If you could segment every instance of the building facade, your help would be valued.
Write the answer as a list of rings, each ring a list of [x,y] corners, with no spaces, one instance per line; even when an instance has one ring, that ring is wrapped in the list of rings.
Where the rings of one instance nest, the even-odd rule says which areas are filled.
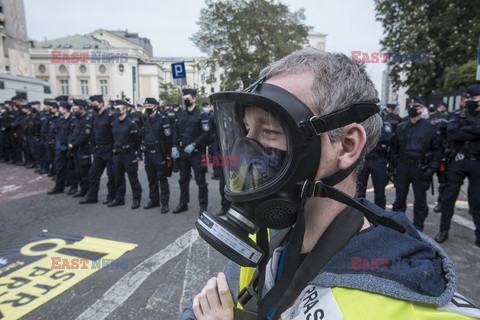
[[[68,95],[75,98],[86,98],[91,95],[102,94],[107,99],[128,99],[134,104],[138,102],[140,97],[153,96],[158,97],[160,92],[160,85],[164,80],[164,73],[161,66],[152,55],[152,48],[148,39],[140,38],[137,34],[126,31],[109,31],[100,29],[86,35],[77,35],[39,42],[34,41],[30,42],[31,67],[36,78],[46,80],[55,86],[57,94]]]
[[[28,76],[32,76],[31,66],[29,53],[27,32],[26,28],[25,9],[23,1],[15,0],[0,0],[0,73],[9,73],[13,75]]]

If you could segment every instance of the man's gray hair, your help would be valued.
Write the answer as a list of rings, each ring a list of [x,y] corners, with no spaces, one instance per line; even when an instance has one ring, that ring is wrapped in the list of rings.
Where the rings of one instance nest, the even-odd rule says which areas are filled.
[[[377,92],[372,82],[361,64],[353,63],[345,54],[324,52],[313,48],[307,48],[295,52],[271,64],[260,72],[260,77],[270,78],[276,75],[309,72],[314,72],[314,81],[312,89],[312,95],[307,103],[318,111],[321,116],[344,109],[350,105],[361,102],[373,102],[377,97]],[[376,114],[361,123],[366,132],[366,144],[361,154],[358,168],[363,167],[364,156],[375,147],[379,139],[383,123],[380,115]],[[331,141],[337,141],[343,138],[344,134],[343,128],[338,128],[327,133]]]

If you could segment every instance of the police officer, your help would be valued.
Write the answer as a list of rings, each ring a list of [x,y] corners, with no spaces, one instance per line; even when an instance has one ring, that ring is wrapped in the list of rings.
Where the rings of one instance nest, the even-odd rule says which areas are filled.
[[[93,119],[92,143],[93,153],[93,162],[89,171],[89,182],[87,194],[84,199],[79,202],[80,204],[97,203],[100,180],[105,168],[107,169],[107,197],[103,204],[108,204],[112,202],[115,197],[115,183],[113,169],[113,136],[111,123],[113,119],[106,108],[102,95],[94,95],[89,98],[92,103]]]
[[[440,139],[439,144],[442,155],[442,160],[439,169],[436,173],[439,182],[438,191],[437,203],[433,210],[436,212],[441,212],[441,204],[445,187],[446,179],[446,158],[445,154],[446,144],[446,131],[448,122],[448,118],[447,105],[442,101],[436,109],[434,105],[429,105],[429,116],[428,120],[436,129],[437,135]]]
[[[5,123],[7,119],[7,107],[2,103],[0,103],[0,162],[7,162],[8,160],[8,156],[6,155],[5,144],[6,137],[5,134]]]
[[[2,127],[4,128],[4,133],[5,138],[4,142],[4,146],[6,154],[7,164],[12,164],[16,163],[16,158],[14,150],[13,139],[13,133],[12,124],[15,118],[14,105],[12,101],[5,101],[6,110]]]
[[[158,101],[154,98],[146,98],[144,106],[145,108],[145,117],[143,121],[143,148],[145,155],[145,169],[149,185],[149,202],[143,209],[148,209],[160,206],[161,202],[161,213],[167,213],[169,210],[169,200],[170,196],[169,185],[167,178],[167,157],[170,153],[171,145],[171,131],[170,122],[166,114],[160,111]],[[160,183],[160,193],[159,190],[159,181]]]
[[[43,154],[41,157],[43,162],[41,163],[40,168],[39,174],[48,174],[51,162],[48,156],[48,127],[50,119],[52,115],[51,110],[50,101],[44,99],[43,106],[43,110],[40,112],[42,113],[39,117],[40,130],[40,134],[39,153]]]
[[[374,201],[376,205],[385,210],[386,203],[385,188],[388,180],[387,175],[387,159],[390,145],[393,134],[392,125],[387,120],[383,119],[383,125],[380,138],[377,144],[373,150],[365,156],[365,163],[358,177],[357,185],[358,185],[357,197],[362,198],[366,198],[366,191],[368,183],[369,175],[371,175],[374,189]]]
[[[58,124],[60,117],[58,105],[56,102],[50,102],[51,111],[51,115],[49,118],[47,125],[48,128],[45,128],[47,135],[47,161],[49,164],[48,169],[48,176],[52,177],[54,180],[56,176],[55,155],[56,146],[55,148],[56,139],[56,135],[58,130]]]
[[[91,116],[87,115],[87,110],[88,105],[85,100],[75,99],[74,98],[72,110],[75,117],[75,123],[73,132],[69,138],[69,142],[68,147],[74,154],[75,168],[79,183],[80,191],[72,196],[75,197],[83,197],[86,195],[88,188],[88,175],[91,165],[91,159],[90,140],[92,132],[92,120]]]
[[[392,129],[394,133],[396,129],[398,124],[401,122],[401,117],[397,114],[394,111],[397,105],[395,104],[387,104],[385,109],[385,113],[384,118],[392,125]]]
[[[414,97],[408,107],[408,111],[409,121],[401,122],[398,126],[392,141],[392,148],[399,161],[397,169],[397,175],[395,179],[396,197],[393,207],[393,211],[400,211],[405,212],[406,208],[406,202],[411,182],[414,193],[414,206],[413,210],[414,218],[413,224],[418,230],[422,231],[424,226],[424,221],[428,214],[428,207],[426,201],[426,192],[432,180],[432,175],[439,168],[441,157],[438,139],[435,128],[427,121],[421,118],[425,103],[425,98]]]
[[[35,167],[34,150],[34,135],[35,125],[34,116],[32,111],[32,107],[30,103],[23,103],[22,106],[23,117],[20,124],[21,131],[20,129],[19,133],[21,133],[20,138],[24,154],[25,162],[25,167],[30,169]]]
[[[141,140],[140,132],[136,124],[128,115],[128,102],[121,100],[114,100],[115,109],[114,118],[112,125],[112,132],[114,137],[113,162],[115,178],[115,187],[116,191],[114,200],[107,207],[113,207],[126,204],[124,200],[126,191],[125,173],[127,173],[131,188],[133,199],[131,209],[137,209],[140,205],[142,189],[138,179],[138,161],[136,152],[139,147]]]
[[[54,194],[63,193],[67,177],[68,161],[71,161],[68,155],[68,138],[73,128],[73,117],[70,112],[71,104],[61,100],[59,110],[60,115],[57,123],[58,127],[56,135],[55,148],[56,146],[55,156],[56,178],[54,188],[47,192],[47,194]]]
[[[447,240],[451,220],[454,213],[455,203],[464,179],[468,176],[469,183],[468,194],[470,209],[476,229],[475,230],[476,239],[475,245],[480,246],[480,198],[477,193],[480,188],[480,85],[473,85],[468,87],[465,93],[465,108],[453,113],[450,118],[447,127],[447,140],[451,150],[447,160],[447,182],[445,188],[441,209],[441,215],[440,230],[434,239],[438,242],[441,243]],[[470,196],[471,191],[476,192],[478,196]]]
[[[191,174],[191,168],[193,168],[195,179],[199,189],[198,195],[200,210],[200,214],[208,208],[208,186],[205,177],[207,167],[201,165],[202,161],[201,154],[205,152],[205,146],[208,141],[210,134],[210,121],[208,115],[196,108],[196,99],[197,91],[194,89],[183,89],[183,100],[186,109],[178,112],[174,128],[172,146],[172,158],[179,158],[180,177],[179,181],[180,187],[180,202],[172,213],[179,213],[188,210],[189,194],[189,186]]]

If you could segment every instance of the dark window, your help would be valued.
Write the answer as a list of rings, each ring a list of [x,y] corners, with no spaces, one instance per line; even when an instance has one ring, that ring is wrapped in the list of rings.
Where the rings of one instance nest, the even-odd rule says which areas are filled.
[[[50,86],[45,85],[43,86],[44,88],[44,93],[49,94],[51,93],[51,89]]]

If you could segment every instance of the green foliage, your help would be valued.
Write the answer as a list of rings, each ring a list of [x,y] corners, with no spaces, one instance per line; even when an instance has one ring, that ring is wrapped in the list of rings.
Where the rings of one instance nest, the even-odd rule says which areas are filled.
[[[452,91],[460,89],[464,89],[473,84],[476,83],[477,63],[475,60],[469,62],[460,66],[456,65],[448,67],[446,69],[444,77],[444,91]]]
[[[428,53],[428,63],[405,63],[401,64],[389,62],[391,71],[390,76],[393,86],[397,89],[401,86],[408,86],[407,95],[422,95],[426,96],[442,90],[444,86],[444,73],[449,66],[460,65],[464,64],[476,57],[480,31],[480,24],[476,23],[480,14],[480,7],[476,1],[466,0],[376,0],[376,19],[382,23],[385,36],[381,41],[382,49],[388,52],[417,53]],[[401,73],[406,74],[406,79],[402,79]]]
[[[216,1],[206,0],[206,7],[201,10],[200,19],[197,23],[201,29],[193,35],[192,40],[198,48],[209,56],[205,64],[214,71],[218,66],[225,70],[224,79],[220,82],[226,90],[234,90],[242,87],[246,87],[257,79],[259,71],[272,62],[302,47],[307,41],[308,29],[302,22],[305,18],[303,9],[292,13],[285,4],[271,0],[222,0]]]
[[[161,105],[162,104],[168,104],[181,103],[181,99],[182,95],[180,88],[171,83],[165,83],[160,85],[161,90],[160,91],[159,97]]]

